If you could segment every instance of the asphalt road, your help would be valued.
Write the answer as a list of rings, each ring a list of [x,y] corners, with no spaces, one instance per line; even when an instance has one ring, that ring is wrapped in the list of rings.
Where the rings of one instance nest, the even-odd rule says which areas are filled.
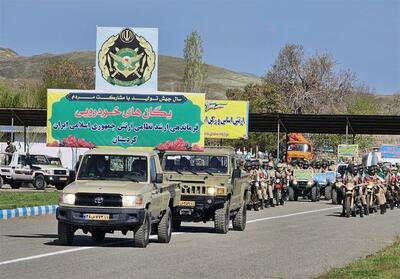
[[[13,219],[0,222],[0,278],[7,278],[164,278],[305,278],[309,278],[325,272],[333,267],[344,265],[356,259],[375,252],[392,242],[400,233],[400,210],[389,211],[383,216],[376,214],[362,218],[344,218],[338,217],[340,209],[324,201],[317,203],[299,201],[286,203],[284,207],[271,208],[258,212],[248,212],[248,223],[245,232],[229,231],[227,235],[213,234],[212,223],[202,224],[185,223],[182,231],[174,233],[170,244],[159,244],[153,240],[146,249],[132,248],[131,232],[126,236],[119,234],[110,235],[102,246],[96,246],[89,235],[84,235],[79,231],[73,247],[59,246],[56,241],[57,235],[55,216]]]

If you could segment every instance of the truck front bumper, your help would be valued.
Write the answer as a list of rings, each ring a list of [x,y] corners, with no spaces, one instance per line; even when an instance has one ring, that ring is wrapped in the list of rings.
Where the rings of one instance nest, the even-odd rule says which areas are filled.
[[[65,175],[45,175],[45,179],[47,184],[49,184],[53,185],[59,183],[63,183],[67,184],[69,180],[69,176]]]
[[[123,208],[107,208],[85,207],[70,207],[60,206],[56,212],[56,217],[59,221],[73,225],[78,228],[91,227],[97,227],[115,229],[129,229],[143,223],[145,214],[145,209]],[[87,214],[100,214],[109,215],[109,220],[89,220],[84,216]]]
[[[196,204],[193,206],[183,206],[177,205],[173,210],[173,216],[174,220],[184,221],[188,222],[192,222],[207,221],[214,218],[214,213],[216,209],[223,207],[227,197],[223,196],[202,196],[182,195],[181,198],[182,201],[191,201]]]

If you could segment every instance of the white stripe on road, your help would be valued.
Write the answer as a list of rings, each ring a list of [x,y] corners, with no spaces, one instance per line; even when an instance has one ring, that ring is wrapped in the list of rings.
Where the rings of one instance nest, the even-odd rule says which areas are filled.
[[[51,256],[76,252],[86,250],[92,249],[104,246],[109,246],[117,244],[121,244],[130,242],[133,240],[126,240],[122,241],[112,242],[96,246],[92,246],[82,247],[64,250],[32,256],[26,257],[0,262],[0,266],[9,264],[37,259]],[[308,214],[318,212],[331,210],[341,208],[341,206],[331,207],[322,209],[307,211],[290,214],[263,218],[258,219],[250,220],[246,222],[247,224],[265,221],[275,219],[285,218],[300,215]],[[177,235],[191,233],[189,232],[175,232],[171,235]],[[155,239],[157,236],[151,236],[150,239]]]
[[[125,243],[132,242],[132,240],[124,240],[122,241],[112,242],[104,244],[93,246],[89,246],[70,249],[54,252],[42,254],[11,260],[0,262],[0,266],[19,262],[32,260],[56,255],[65,254],[75,252],[92,249],[104,246],[108,246]],[[171,235],[176,235],[183,234],[183,232],[175,232]],[[155,236],[150,236],[150,239],[154,239],[157,237]]]
[[[248,224],[253,223],[260,222],[268,220],[284,218],[289,217],[301,215],[318,212],[325,211],[342,208],[341,206],[334,206],[336,207],[332,207],[321,209],[308,211],[295,213],[291,214],[276,216],[269,217],[252,220],[247,221],[246,223]]]

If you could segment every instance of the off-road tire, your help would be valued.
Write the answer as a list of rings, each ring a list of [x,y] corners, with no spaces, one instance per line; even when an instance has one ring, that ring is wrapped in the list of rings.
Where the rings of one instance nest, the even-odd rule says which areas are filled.
[[[172,222],[172,226],[173,230],[177,230],[181,228],[181,221],[173,220]]]
[[[318,198],[318,195],[317,190],[318,190],[316,186],[313,186],[311,190],[311,200],[312,202],[316,202]]]
[[[13,189],[19,189],[21,187],[21,183],[15,182],[10,182],[10,187]]]
[[[332,197],[332,188],[331,186],[327,186],[326,188],[325,186],[324,193],[324,199],[326,200],[330,200]]]
[[[172,214],[170,208],[167,208],[167,209],[164,214],[158,225],[158,242],[161,243],[169,243],[171,238],[172,232]]]
[[[2,177],[0,175],[0,187],[1,189],[4,183],[4,181]]]
[[[289,187],[289,201],[294,201],[295,200],[295,196],[294,189],[291,187]]]
[[[214,215],[215,215],[214,221],[214,225],[216,233],[225,234],[228,232],[229,226],[229,201],[225,201],[224,205],[223,207],[216,210],[215,211]]]
[[[150,219],[150,217],[147,211],[145,211],[143,223],[140,226],[135,229],[134,234],[134,247],[144,248],[148,246],[151,228]]]
[[[56,189],[59,190],[63,190],[66,186],[68,184],[64,183],[56,183],[55,186]]]
[[[246,202],[244,202],[242,206],[239,210],[235,216],[232,221],[233,229],[237,231],[243,231],[245,230],[247,217]]]
[[[74,231],[72,226],[70,225],[59,221],[58,224],[58,239],[60,244],[63,245],[72,245],[74,237]]]
[[[95,230],[91,232],[93,241],[98,242],[104,242],[105,236],[105,231],[99,230]]]
[[[47,184],[45,179],[43,175],[40,174],[40,175],[35,176],[33,183],[34,187],[38,190],[44,190],[46,188]]]
[[[339,204],[338,201],[338,194],[336,189],[333,189],[332,192],[332,198],[331,196],[332,200],[332,204]]]

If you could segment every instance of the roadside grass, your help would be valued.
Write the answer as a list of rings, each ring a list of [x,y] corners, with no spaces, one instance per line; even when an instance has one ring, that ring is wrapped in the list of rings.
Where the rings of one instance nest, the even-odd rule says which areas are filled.
[[[362,279],[373,279],[377,278],[382,279],[396,279],[400,278],[400,237],[398,237],[396,241],[391,245],[385,248],[377,253],[356,261],[342,268],[334,268],[326,274],[318,277],[315,279]]]
[[[6,192],[0,192],[0,209],[10,209],[22,207],[45,205],[58,204],[58,197],[59,193],[57,192],[42,192],[38,193],[26,192],[14,192],[10,193]]]

